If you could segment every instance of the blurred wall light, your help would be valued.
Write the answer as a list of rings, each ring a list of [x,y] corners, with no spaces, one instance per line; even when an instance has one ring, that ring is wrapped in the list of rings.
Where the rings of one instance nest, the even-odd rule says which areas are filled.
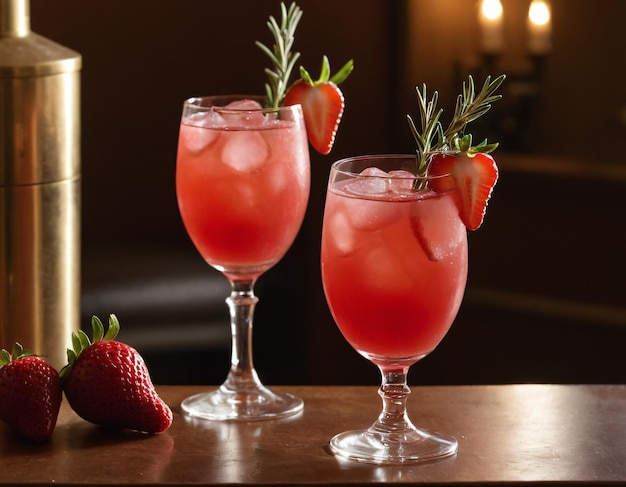
[[[506,91],[507,89],[506,103],[499,105],[498,113],[492,113],[492,120],[483,119],[484,131],[493,134],[512,151],[523,150],[527,143],[527,136],[530,132],[540,97],[546,61],[552,48],[552,13],[550,0],[517,0],[518,4],[514,5],[512,0],[503,3],[499,0],[480,0],[477,4],[478,23],[480,28],[479,53],[477,64],[471,63],[466,69],[477,79],[484,79],[487,75],[494,76],[500,72],[507,72]],[[521,59],[515,56],[515,49],[520,41],[526,49],[526,56]],[[516,39],[515,23],[525,31],[525,37]],[[507,48],[507,42],[511,43],[512,50]]]
[[[497,54],[502,51],[504,45],[503,38],[503,8],[500,0],[482,0],[481,7],[479,13],[479,20],[481,28],[481,49],[484,54]]]
[[[528,13],[528,50],[531,55],[545,55],[551,50],[551,11],[549,3],[544,0],[533,0],[530,5]]]

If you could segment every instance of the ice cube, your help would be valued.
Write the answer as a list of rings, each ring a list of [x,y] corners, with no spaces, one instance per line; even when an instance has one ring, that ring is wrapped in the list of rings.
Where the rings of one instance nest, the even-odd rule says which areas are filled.
[[[389,172],[389,176],[393,176],[388,179],[390,191],[398,195],[411,196],[413,193],[413,189],[416,177],[413,173],[403,170],[395,170]]]
[[[361,171],[360,175],[367,176],[384,177],[388,176],[388,173],[381,169],[376,167],[370,167]]]
[[[223,132],[225,142],[222,151],[222,161],[237,171],[242,172],[253,172],[261,169],[270,154],[270,150],[264,138],[257,131],[243,130]]]
[[[203,126],[211,128],[223,128],[227,126],[227,123],[223,116],[218,112],[213,109],[207,112],[203,122]]]
[[[389,172],[389,176],[395,177],[398,178],[411,179],[415,179],[416,177],[412,172],[405,170],[393,170]]]
[[[237,100],[230,103],[224,106],[223,108],[234,110],[258,110],[262,109],[262,105],[256,101],[248,99],[243,99],[241,100]]]
[[[350,206],[349,216],[351,224],[356,228],[361,230],[376,231],[403,217],[406,210],[403,205],[393,201],[393,193],[391,189],[389,174],[378,168],[372,167],[366,169],[359,174],[363,177],[358,177],[347,184],[344,189],[347,194],[356,196],[358,198],[348,198]],[[411,185],[403,180],[400,184]]]
[[[356,179],[347,186],[347,190],[355,194],[366,196],[366,195],[377,196],[391,194],[395,194],[401,196],[411,196],[416,177],[413,173],[403,170],[395,170],[388,173],[376,167],[371,167],[364,170],[359,174],[365,177]]]
[[[268,188],[275,193],[278,194],[287,189],[288,186],[292,180],[290,179],[291,175],[287,173],[285,166],[281,164],[276,164],[272,163],[267,165],[264,169],[263,173],[263,177],[267,184]]]
[[[379,168],[372,167],[364,170],[360,173],[361,177],[356,178],[346,185],[345,190],[346,192],[361,196],[378,196],[385,195],[388,191],[388,180],[384,177],[389,175]]]
[[[466,236],[465,226],[460,221],[455,203],[451,195],[436,197],[427,197],[412,206],[411,223],[414,233],[429,259],[436,262],[440,261],[452,255]]]
[[[181,145],[188,151],[193,154],[197,154],[213,143],[219,135],[218,130],[212,130],[199,126],[182,124],[180,130]]]
[[[328,235],[333,245],[341,256],[347,256],[353,252],[355,247],[356,242],[350,226],[349,218],[344,211],[337,209],[334,213],[329,216],[324,230]]]
[[[347,197],[346,202],[347,214],[349,215],[350,223],[353,227],[359,230],[372,231],[377,231],[395,222],[401,218],[406,218],[407,206],[400,201],[395,201],[382,198],[378,199],[366,197]]]
[[[350,224],[355,228],[360,230],[375,231],[380,229],[391,223],[396,218],[390,203],[382,201],[366,199],[352,199],[351,211],[349,212]]]
[[[222,116],[212,108],[208,109],[208,110],[195,113],[188,115],[184,117],[183,124],[192,126],[210,128],[220,128],[225,126],[224,120]]]
[[[232,127],[261,126],[265,121],[265,116],[261,110],[262,106],[257,101],[244,99],[235,101],[220,109],[219,112],[223,118],[226,124]]]

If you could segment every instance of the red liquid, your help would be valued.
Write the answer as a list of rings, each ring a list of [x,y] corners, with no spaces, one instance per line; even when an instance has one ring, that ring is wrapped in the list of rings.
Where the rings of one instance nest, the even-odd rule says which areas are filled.
[[[323,285],[330,309],[337,324],[347,341],[360,353],[376,363],[413,363],[432,351],[449,330],[461,303],[467,278],[467,245],[466,230],[460,219],[451,193],[438,194],[428,191],[414,193],[414,197],[390,200],[350,196],[342,192],[342,181],[328,191],[325,209],[321,255]]]
[[[302,223],[308,199],[310,182],[310,167],[306,133],[302,122],[276,121],[269,125],[242,127],[235,129],[216,129],[189,125],[182,121],[177,162],[177,193],[179,208],[186,229],[199,252],[209,264],[228,274],[250,277],[256,277],[279,261],[292,244]]]

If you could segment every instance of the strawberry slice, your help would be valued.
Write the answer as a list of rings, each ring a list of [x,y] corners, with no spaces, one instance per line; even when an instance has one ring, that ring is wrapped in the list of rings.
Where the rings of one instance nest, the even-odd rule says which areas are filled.
[[[428,175],[434,178],[429,180],[429,185],[435,192],[445,192],[456,188],[456,183],[451,174],[454,167],[455,167],[457,160],[456,154],[444,153],[440,152],[434,154],[431,159],[429,164]]]
[[[337,74],[330,78],[330,67],[328,58],[324,55],[320,77],[317,81],[313,81],[308,72],[302,66],[300,70],[301,78],[292,85],[287,92],[283,101],[284,106],[301,104],[309,142],[319,152],[324,155],[328,154],[332,149],[336,135],[344,110],[345,103],[343,94],[338,86],[349,75],[353,68],[353,61],[348,61]]]
[[[433,190],[438,191],[445,191],[456,188],[459,195],[457,202],[460,218],[469,230],[475,230],[479,228],[483,221],[489,199],[498,178],[498,170],[495,160],[487,153],[460,152],[453,155],[451,154],[438,153],[434,155],[429,164],[428,175],[433,176],[442,176],[430,183]]]
[[[304,81],[297,81],[290,89],[286,95],[284,105],[302,104],[307,134],[310,143],[317,151],[324,155],[328,154],[331,150],[335,140],[336,134],[344,109],[344,97],[338,86],[329,81],[321,84],[311,85]]]

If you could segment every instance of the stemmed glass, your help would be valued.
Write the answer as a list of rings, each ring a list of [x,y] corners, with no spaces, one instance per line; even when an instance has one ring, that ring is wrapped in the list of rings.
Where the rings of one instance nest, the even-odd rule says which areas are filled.
[[[297,413],[303,408],[302,400],[290,394],[274,392],[262,384],[254,367],[252,356],[252,329],[254,308],[258,300],[254,293],[254,285],[257,279],[280,260],[292,244],[302,224],[308,200],[310,184],[310,167],[307,137],[300,105],[275,108],[262,108],[262,98],[237,96],[191,98],[184,102],[177,153],[176,186],[179,209],[186,229],[197,250],[210,265],[222,272],[231,284],[232,292],[226,300],[230,310],[232,335],[231,366],[225,382],[215,391],[200,393],[185,399],[181,405],[183,412],[194,417],[216,420],[256,420],[282,417]]]
[[[455,438],[415,427],[407,416],[406,403],[410,390],[407,384],[409,367],[433,351],[449,330],[461,303],[467,276],[467,241],[466,230],[458,215],[454,191],[437,193],[430,189],[428,177],[415,177],[416,159],[414,155],[376,155],[344,159],[333,164],[328,184],[323,223],[321,255],[322,279],[326,298],[335,321],[345,338],[356,351],[379,367],[382,377],[379,393],[383,404],[382,413],[369,429],[344,432],[332,438],[329,445],[337,455],[360,461],[379,464],[401,464],[441,458],[455,454],[458,446]]]

